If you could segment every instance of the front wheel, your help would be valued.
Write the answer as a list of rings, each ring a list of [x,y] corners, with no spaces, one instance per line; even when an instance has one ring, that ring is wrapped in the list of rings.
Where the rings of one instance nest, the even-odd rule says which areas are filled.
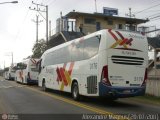
[[[74,82],[72,88],[72,95],[73,99],[78,101],[80,98],[79,92],[78,83],[76,82]]]

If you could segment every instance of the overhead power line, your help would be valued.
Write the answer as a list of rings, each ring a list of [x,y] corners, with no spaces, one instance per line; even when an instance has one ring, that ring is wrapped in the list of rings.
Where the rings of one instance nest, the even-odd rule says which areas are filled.
[[[39,12],[37,13],[44,12],[46,13],[46,19],[45,17],[46,23],[46,43],[48,47],[48,5],[39,4],[35,3],[32,1],[32,4],[36,5],[36,8],[33,8],[29,7],[30,10],[33,10]],[[40,7],[45,7],[45,10],[41,10]],[[44,18],[42,14],[40,14],[43,18]]]
[[[160,13],[156,13],[156,14],[151,15],[146,18],[149,18],[153,16],[160,15]]]
[[[49,3],[47,4],[51,5],[57,1],[55,0],[53,1],[52,1]]]
[[[154,19],[160,17],[160,15],[156,16],[149,19]]]
[[[160,20],[160,18],[158,18],[156,19],[150,20],[150,22],[151,22],[155,21]]]
[[[138,12],[133,13],[135,14],[138,14],[149,9],[159,6],[160,4],[158,4],[153,6],[152,6],[148,8],[142,10]]]

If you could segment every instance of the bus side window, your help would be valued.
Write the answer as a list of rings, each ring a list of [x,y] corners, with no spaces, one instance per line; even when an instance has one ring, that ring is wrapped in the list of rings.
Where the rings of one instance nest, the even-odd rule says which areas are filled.
[[[101,37],[99,36],[100,37],[97,36],[93,36],[95,37],[91,37],[85,40],[84,43],[84,59],[88,59],[92,57],[97,54],[99,49],[99,46],[100,42],[99,44]]]

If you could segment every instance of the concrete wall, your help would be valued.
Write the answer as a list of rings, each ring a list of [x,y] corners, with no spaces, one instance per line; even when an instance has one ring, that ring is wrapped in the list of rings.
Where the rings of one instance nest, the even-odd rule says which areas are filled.
[[[160,98],[160,69],[150,68],[148,70],[148,77],[146,91],[147,94],[155,96],[159,96]]]
[[[146,88],[146,92],[147,94],[160,97],[160,75],[158,76],[148,76],[147,87]]]

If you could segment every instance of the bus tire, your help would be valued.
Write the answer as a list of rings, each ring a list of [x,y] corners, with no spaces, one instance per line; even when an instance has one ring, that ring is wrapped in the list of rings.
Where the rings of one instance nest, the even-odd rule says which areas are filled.
[[[45,80],[43,80],[42,85],[42,89],[43,91],[47,91],[46,84],[45,85]]]
[[[79,92],[78,83],[76,82],[74,82],[72,86],[72,96],[74,100],[78,101],[80,98]]]

